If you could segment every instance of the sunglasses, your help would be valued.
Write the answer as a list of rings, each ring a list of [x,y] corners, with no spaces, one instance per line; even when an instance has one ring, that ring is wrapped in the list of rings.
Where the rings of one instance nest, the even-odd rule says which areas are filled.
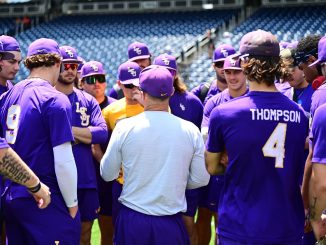
[[[97,81],[100,83],[105,83],[106,81],[105,76],[101,75],[95,75],[91,76],[85,77],[85,82],[88,84],[96,84],[96,80]]]
[[[293,59],[294,57],[294,64],[295,66],[299,66],[301,63],[305,63],[308,62],[310,56],[317,56],[317,49],[315,48],[309,52],[306,52],[306,53],[303,51],[298,51],[295,53]]]
[[[66,71],[70,69],[74,71],[75,70],[78,68],[78,64],[76,64],[64,63],[63,66],[64,66],[64,70]]]
[[[124,87],[128,89],[133,89],[134,87],[138,87],[133,84],[124,84]]]
[[[218,61],[220,62],[216,62],[214,63],[215,67],[219,68],[223,68],[224,64],[224,62],[222,61]]]

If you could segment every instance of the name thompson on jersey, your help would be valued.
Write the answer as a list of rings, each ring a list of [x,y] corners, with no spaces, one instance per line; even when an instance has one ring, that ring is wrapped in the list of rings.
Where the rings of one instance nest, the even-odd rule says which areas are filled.
[[[300,123],[301,119],[301,116],[300,111],[292,110],[269,109],[250,109],[252,117],[252,120],[263,120],[278,121],[291,122]]]

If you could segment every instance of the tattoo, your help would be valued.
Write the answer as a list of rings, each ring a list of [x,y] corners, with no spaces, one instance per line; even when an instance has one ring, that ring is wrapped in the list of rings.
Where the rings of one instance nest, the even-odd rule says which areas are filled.
[[[310,219],[314,220],[316,217],[316,209],[317,197],[314,197],[314,202],[310,205],[309,209],[310,215],[309,213]]]
[[[31,179],[30,173],[19,163],[15,157],[8,153],[5,153],[4,157],[0,160],[0,174],[10,179],[11,180],[20,184],[24,184]]]

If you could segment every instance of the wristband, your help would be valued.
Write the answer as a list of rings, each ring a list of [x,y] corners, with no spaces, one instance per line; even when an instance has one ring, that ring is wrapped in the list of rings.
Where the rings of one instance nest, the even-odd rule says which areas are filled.
[[[38,192],[41,188],[41,182],[39,182],[36,186],[29,188],[27,188],[29,192],[34,193]]]

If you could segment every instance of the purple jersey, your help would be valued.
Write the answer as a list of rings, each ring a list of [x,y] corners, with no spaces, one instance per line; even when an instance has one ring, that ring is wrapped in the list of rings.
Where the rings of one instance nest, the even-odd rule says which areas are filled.
[[[221,92],[217,86],[216,85],[216,81],[214,81],[210,86],[205,96],[205,99],[203,100],[203,104],[205,107],[206,102],[212,97],[217,94]],[[200,100],[201,98],[201,94],[203,87],[207,84],[203,83],[199,85],[191,90],[191,94],[192,93],[198,97]]]
[[[290,86],[290,84],[286,83],[285,83],[281,85],[283,86],[277,86],[278,90],[284,95],[298,104],[301,105],[304,110],[308,113],[310,113],[311,104],[312,102],[312,98],[314,91],[311,84],[310,83],[307,87],[303,88],[296,89]]]
[[[0,85],[0,95],[1,95],[6,92],[13,87],[13,85],[11,81],[7,81],[7,82],[6,86],[4,86]]]
[[[227,150],[229,162],[225,175],[225,180],[218,209],[219,217],[218,231],[220,235],[243,243],[265,244],[267,240],[271,244],[286,244],[292,242],[300,242],[303,236],[304,218],[304,212],[299,183],[302,177],[303,164],[301,160],[303,156],[308,124],[308,120],[302,108],[279,92],[261,92],[253,91],[242,97],[236,98],[229,102],[217,107],[212,111],[209,123],[209,132],[206,149],[210,152],[216,153]]]
[[[99,106],[97,101],[92,96],[87,93],[80,90],[74,88],[74,92],[68,95],[70,101],[72,106],[72,126],[77,127],[85,128],[89,128],[91,132],[92,136],[92,144],[106,143],[108,135],[107,131],[107,127],[103,117]],[[73,145],[73,152],[77,168],[78,176],[78,188],[97,188],[97,183],[91,148],[91,144],[85,144],[80,142]]]
[[[202,128],[204,127],[208,127],[209,118],[211,113],[213,109],[217,106],[233,99],[230,94],[228,89],[225,89],[225,90],[210,98],[205,105],[204,110],[203,118],[201,126]],[[247,90],[245,94],[249,93],[248,92],[248,90]]]
[[[16,152],[22,158],[41,180],[44,183],[50,188],[52,193],[59,193],[59,189],[54,168],[54,162],[53,147],[60,145],[64,143],[73,141],[71,126],[71,106],[66,96],[54,89],[47,81],[40,79],[29,79],[21,82],[16,85],[1,98],[0,106],[1,130],[7,141]],[[30,196],[25,187],[12,182],[10,190],[12,197]]]
[[[326,103],[326,83],[323,83],[314,93],[312,96],[312,99],[310,112],[312,119],[314,115],[314,114],[318,107],[325,103]]]
[[[313,122],[312,127],[312,133],[313,151],[313,155],[312,162],[326,164],[326,143],[325,139],[326,135],[326,104],[324,104],[319,107],[316,111]]]
[[[108,96],[114,99],[118,99],[116,100],[123,98],[124,96],[124,95],[121,89],[118,84],[115,84],[110,90],[108,94]]]
[[[176,91],[170,99],[169,104],[171,111],[172,114],[185,120],[189,121],[193,123],[200,129],[203,113],[203,106],[201,102],[196,96],[189,92],[180,93]]]

